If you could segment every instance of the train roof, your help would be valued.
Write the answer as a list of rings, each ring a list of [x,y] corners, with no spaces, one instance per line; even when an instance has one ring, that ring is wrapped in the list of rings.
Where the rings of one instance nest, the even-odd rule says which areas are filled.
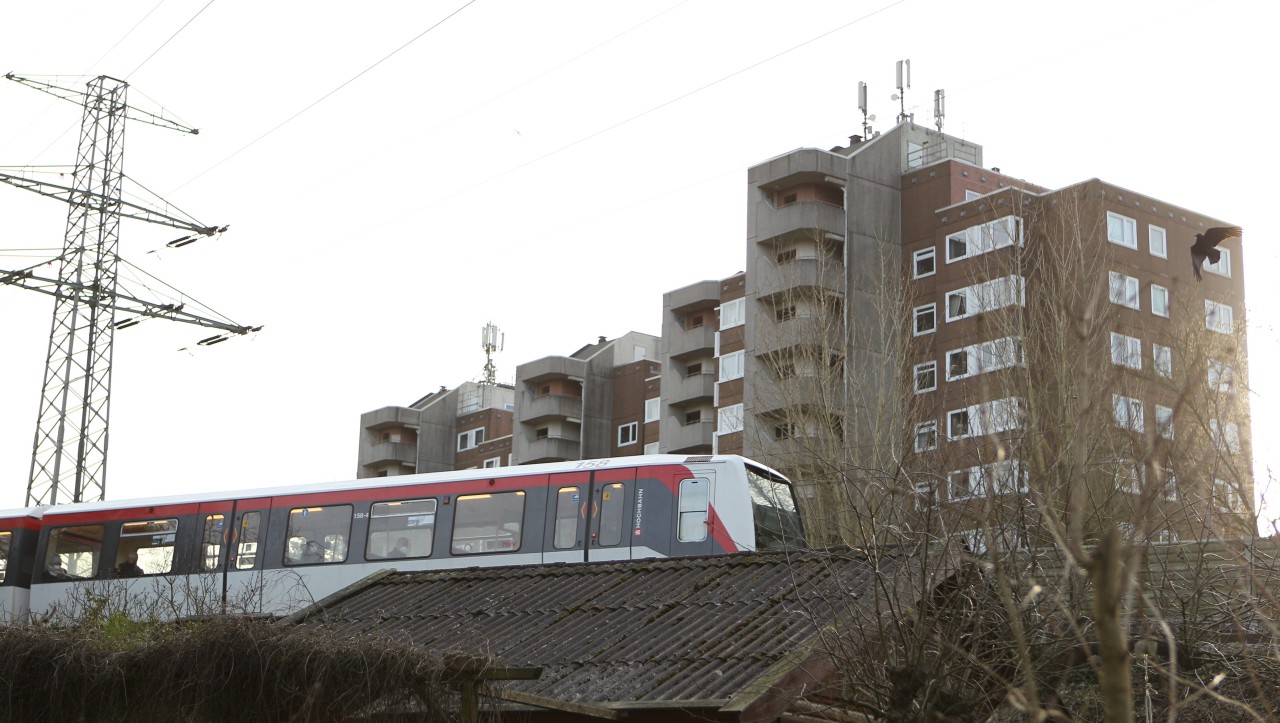
[[[34,507],[30,508],[17,508],[5,510],[0,509],[0,519],[8,519],[26,517],[37,519],[41,519],[43,512],[48,508],[42,507]]]
[[[593,460],[578,460],[495,468],[474,469],[359,479],[353,480],[174,495],[155,497],[75,503],[43,508],[43,517],[87,512],[232,500],[368,489],[378,489],[438,483],[465,481],[498,477],[509,478],[577,471],[590,471],[631,467],[665,466],[714,461],[746,463],[785,480],[783,475],[763,465],[736,455],[644,455]],[[19,510],[17,517],[31,512]]]

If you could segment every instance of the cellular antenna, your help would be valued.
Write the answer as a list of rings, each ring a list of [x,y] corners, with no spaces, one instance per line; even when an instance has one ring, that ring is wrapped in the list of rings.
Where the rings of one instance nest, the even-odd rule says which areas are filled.
[[[934,96],[934,117],[937,130],[942,133],[945,115],[945,91],[942,89],[936,89]]]
[[[874,116],[868,116],[868,93],[867,84],[863,81],[859,81],[858,86],[858,106],[863,115],[863,137],[870,140],[871,134],[871,129],[869,121],[874,120]]]
[[[496,385],[496,367],[493,361],[493,353],[503,351],[505,336],[494,323],[490,322],[482,328],[482,348],[486,355],[486,363],[484,367],[484,375],[481,383],[487,385]]]
[[[900,113],[897,120],[901,122],[910,118],[905,110],[905,90],[910,89],[910,60],[906,59],[897,61],[896,70],[896,85],[898,92],[894,98],[900,100]]]

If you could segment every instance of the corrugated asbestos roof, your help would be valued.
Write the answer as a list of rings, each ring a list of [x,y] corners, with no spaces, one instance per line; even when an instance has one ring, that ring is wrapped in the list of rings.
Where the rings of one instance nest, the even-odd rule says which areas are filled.
[[[871,586],[874,572],[865,554],[847,550],[754,554],[609,563],[497,568],[390,574],[318,603],[303,621],[358,633],[370,632],[409,640],[432,651],[492,655],[495,665],[543,667],[541,679],[506,683],[512,689],[565,701],[598,703],[617,702],[705,701],[714,706],[751,687],[841,614]],[[880,574],[892,574],[899,561],[881,556]]]

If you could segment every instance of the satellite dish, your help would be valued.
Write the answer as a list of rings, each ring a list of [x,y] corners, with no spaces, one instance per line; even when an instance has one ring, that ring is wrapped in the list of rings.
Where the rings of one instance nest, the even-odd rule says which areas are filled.
[[[868,116],[867,120],[870,121],[875,121],[877,117],[873,114]]]
[[[891,94],[890,99],[895,101],[900,99],[898,94]]]

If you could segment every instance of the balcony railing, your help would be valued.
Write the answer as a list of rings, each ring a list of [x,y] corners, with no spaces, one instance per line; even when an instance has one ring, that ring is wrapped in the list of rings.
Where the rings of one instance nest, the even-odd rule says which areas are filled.
[[[709,371],[694,374],[680,378],[672,385],[669,391],[665,391],[667,386],[664,382],[664,390],[669,404],[675,405],[712,398],[714,395],[715,375]]]
[[[521,408],[519,421],[526,422],[555,418],[564,419],[577,419],[581,417],[582,411],[582,398],[578,396],[551,394],[545,394],[534,398]]]
[[[370,465],[391,462],[398,462],[408,464],[416,464],[417,445],[410,443],[384,442],[372,445],[369,459],[363,460],[361,464]]]
[[[669,357],[677,358],[701,351],[714,350],[715,328],[710,325],[697,328],[675,332],[668,341],[667,346]]]
[[[579,458],[580,441],[575,439],[548,436],[530,441],[519,461],[521,464],[575,459]]]
[[[687,452],[697,448],[709,448],[712,442],[714,427],[712,420],[702,420],[697,422],[672,426],[663,428],[663,447],[673,453]]]

